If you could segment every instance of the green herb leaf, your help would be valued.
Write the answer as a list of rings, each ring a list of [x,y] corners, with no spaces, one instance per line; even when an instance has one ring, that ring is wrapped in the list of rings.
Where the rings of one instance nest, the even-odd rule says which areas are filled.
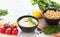
[[[29,17],[28,20],[30,22],[35,25],[37,24],[33,21],[31,17]]]
[[[1,8],[0,12],[0,16],[4,16],[8,14],[7,10],[2,10]]]
[[[33,4],[32,2],[33,5],[38,4],[40,8],[40,10],[44,11],[45,10],[48,8],[55,8],[60,9],[60,4],[54,1],[50,0],[32,0]],[[41,8],[41,6],[42,6],[42,7]]]
[[[44,27],[44,31],[45,29],[44,33],[47,34],[51,34],[56,33],[60,31],[60,26],[56,25],[58,26],[52,25],[54,26],[48,26]]]

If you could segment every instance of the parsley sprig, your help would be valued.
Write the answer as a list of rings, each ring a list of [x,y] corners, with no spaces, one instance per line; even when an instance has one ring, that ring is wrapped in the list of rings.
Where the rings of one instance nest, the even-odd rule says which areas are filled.
[[[60,9],[60,4],[57,2],[50,0],[33,0],[31,1],[32,5],[38,4],[39,8],[43,11],[47,9],[48,8],[53,8]]]
[[[48,26],[44,27],[44,31],[45,29],[44,33],[47,34],[52,34],[60,32],[60,26],[56,25],[51,25],[53,26]]]
[[[29,22],[35,25],[37,24],[32,20],[32,19],[30,16],[28,19]]]
[[[5,10],[0,9],[0,16],[4,16],[8,14],[8,12],[9,11]]]

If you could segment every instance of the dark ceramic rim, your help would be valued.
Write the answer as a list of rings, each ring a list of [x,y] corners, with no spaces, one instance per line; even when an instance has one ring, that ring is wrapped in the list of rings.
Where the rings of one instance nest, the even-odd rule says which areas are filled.
[[[48,10],[54,10],[55,12],[57,9],[60,13],[60,10],[55,8],[50,8],[46,9],[44,12],[43,10],[43,14],[42,12],[43,16],[42,14],[43,18],[49,19],[49,18],[44,17],[44,13]],[[51,20],[60,20],[60,19],[50,19]]]
[[[33,16],[29,15],[24,15],[26,16],[22,16],[17,19],[18,26],[20,27],[19,23],[18,23],[22,18],[29,17],[36,19],[38,23],[36,26],[30,27],[23,27],[25,28],[32,28],[38,26],[39,22],[39,20]],[[22,27],[24,26],[20,26]]]

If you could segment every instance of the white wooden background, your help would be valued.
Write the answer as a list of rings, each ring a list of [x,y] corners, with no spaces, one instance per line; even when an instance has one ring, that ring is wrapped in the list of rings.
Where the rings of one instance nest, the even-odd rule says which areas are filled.
[[[0,0],[0,9],[8,9],[8,13],[9,11],[8,16],[7,14],[4,18],[4,20],[7,20],[13,22],[17,20],[17,18],[23,15],[28,15],[26,14],[30,13],[35,10],[39,9],[38,5],[33,5],[35,6],[32,5],[31,0]],[[60,1],[58,0],[55,1],[60,3]]]
[[[31,2],[31,0],[0,0],[0,9],[8,9],[8,15],[5,16],[4,19],[5,20],[13,22],[17,20],[17,18],[23,15],[27,15],[27,14],[32,12],[34,10],[39,9],[37,5],[33,6]]]

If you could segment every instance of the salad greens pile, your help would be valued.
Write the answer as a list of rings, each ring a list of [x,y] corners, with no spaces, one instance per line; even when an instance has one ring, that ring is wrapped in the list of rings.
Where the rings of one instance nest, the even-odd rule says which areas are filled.
[[[0,9],[0,16],[4,16],[8,14],[8,12],[9,11],[5,10]]]
[[[60,26],[56,25],[51,25],[53,26],[48,26],[44,27],[44,31],[45,29],[44,33],[47,34],[52,34],[60,32]]]
[[[32,5],[38,4],[39,8],[43,11],[47,9],[48,8],[53,8],[60,9],[60,4],[51,0],[32,0],[31,3],[32,1]]]

